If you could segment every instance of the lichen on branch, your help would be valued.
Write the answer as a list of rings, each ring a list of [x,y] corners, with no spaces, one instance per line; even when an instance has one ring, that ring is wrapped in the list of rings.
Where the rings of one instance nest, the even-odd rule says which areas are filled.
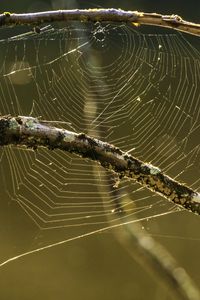
[[[117,174],[120,180],[125,177],[134,180],[143,186],[184,208],[197,214],[200,214],[200,194],[194,191],[190,188],[166,175],[158,168],[148,163],[143,162],[135,157],[124,152],[115,146],[97,139],[89,136],[83,133],[78,133],[50,126],[37,119],[37,118],[22,116],[13,117],[11,116],[0,117],[0,146],[13,145],[30,147],[35,150],[39,147],[45,147],[50,150],[57,149],[73,153],[83,158],[86,158],[97,162],[103,166],[104,168]]]

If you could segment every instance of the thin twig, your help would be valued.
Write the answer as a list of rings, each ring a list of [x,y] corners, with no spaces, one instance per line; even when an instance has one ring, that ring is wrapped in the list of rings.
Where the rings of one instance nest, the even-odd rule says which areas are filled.
[[[16,117],[6,116],[0,118],[0,146],[4,146],[9,144],[22,145],[36,149],[40,146],[46,147],[51,150],[58,149],[74,153],[84,158],[88,158],[98,162],[105,168],[118,174],[120,179],[125,177],[133,179],[145,187],[156,193],[158,193],[169,200],[194,213],[200,215],[200,194],[183,184],[178,182],[166,175],[158,168],[148,163],[145,163],[138,159],[122,151],[118,148],[110,144],[91,137],[83,133],[77,133],[43,124],[37,118],[20,116]]]
[[[171,269],[172,274],[172,278],[171,284],[179,290],[174,291],[176,295],[178,295],[180,300],[199,300],[199,294],[198,290],[188,277],[187,273],[180,266],[179,268],[173,258],[166,258],[166,254],[159,251],[159,245],[155,251],[155,247],[152,244],[153,238],[141,236],[133,234],[131,226],[136,224],[137,220],[133,220],[131,221],[125,222],[118,224],[110,225],[106,227],[99,229],[67,239],[46,245],[20,254],[16,256],[10,258],[0,263],[0,268],[12,262],[30,255],[36,254],[43,251],[65,244],[72,241],[88,237],[97,234],[117,229],[123,226],[123,229],[126,225],[126,230],[125,235],[120,236],[122,237],[124,245],[125,245],[134,249],[136,242],[137,244],[137,248],[135,254],[139,256],[139,252],[144,251],[144,253],[141,253],[141,263],[147,263],[148,255],[150,260],[157,262],[159,259],[163,260],[163,265],[169,270]],[[159,269],[157,264],[157,270],[153,270],[159,274]],[[159,258],[157,257],[157,253],[156,251],[160,252]],[[134,240],[130,239],[130,235],[133,235]],[[130,232],[127,236],[127,227]],[[155,264],[151,263],[153,268],[155,268]],[[169,276],[168,272],[166,272],[166,276]],[[149,264],[150,269],[152,267]],[[142,257],[143,255],[147,258]],[[153,216],[150,218],[154,218]],[[153,255],[153,257],[150,256]]]
[[[5,146],[11,144],[18,145],[22,145],[36,149],[40,146],[47,147],[49,150],[58,149],[71,152],[98,162],[104,167],[117,173],[121,178],[125,176],[133,178],[143,185],[156,192],[162,193],[163,196],[171,200],[170,195],[166,195],[166,190],[168,189],[177,196],[180,202],[184,200],[179,193],[184,192],[184,198],[187,190],[188,201],[192,204],[190,208],[197,207],[194,211],[200,213],[199,205],[193,203],[195,197],[199,197],[197,193],[166,176],[157,168],[149,164],[146,164],[122,151],[114,146],[81,133],[80,134],[48,125],[47,121],[43,122],[35,118],[31,117],[18,116],[18,117],[5,116],[0,118],[0,146]],[[157,275],[159,279],[161,278],[178,298],[182,300],[195,300],[199,299],[199,293],[192,281],[183,269],[179,267],[175,261],[165,250],[150,237],[143,232],[134,224],[133,228],[129,222],[122,222],[125,229],[120,235],[120,240],[138,261]],[[0,264],[1,267],[9,262],[30,254],[61,244],[68,241],[63,241],[51,245],[28,252],[10,259]],[[121,226],[121,224],[107,227],[95,232],[102,232],[109,229]],[[83,235],[84,237],[92,233]]]
[[[138,25],[151,25],[164,27],[169,28],[199,36],[200,36],[200,24],[197,24],[183,20],[180,16],[174,14],[170,15],[165,15],[154,13],[149,13],[134,11],[127,11],[119,9],[109,8],[111,9],[98,9],[83,9],[65,10],[49,11],[32,13],[28,13],[18,14],[7,12],[0,14],[0,26],[27,25],[38,25],[47,22],[70,21],[95,22],[99,21],[104,22],[127,22],[137,26]],[[39,27],[36,31],[39,32]]]
[[[124,217],[126,213],[118,200],[120,197],[121,190],[113,187],[113,183],[108,172],[105,175],[108,184],[103,188],[105,193],[107,190],[111,202],[115,207],[115,212],[119,219],[119,224],[123,224],[122,228],[116,232],[116,238],[135,260],[138,263],[147,271],[154,276],[157,284],[163,284],[167,291],[169,290],[175,299],[186,300],[200,300],[200,295],[198,289],[193,281],[183,268],[181,268],[169,252],[146,232],[140,223],[138,219],[134,219],[132,214],[130,218],[130,222],[124,222]],[[128,193],[124,201],[130,202]]]
[[[165,288],[169,288],[175,298],[172,299],[192,299],[199,299],[200,296],[197,288],[189,276],[184,269],[179,266],[175,260],[171,255],[163,246],[156,242],[153,238],[143,231],[140,226],[136,223],[131,224],[125,223],[123,225],[123,229],[118,235],[121,240],[122,245],[127,249],[134,259],[155,276],[156,281],[162,282],[165,284]]]

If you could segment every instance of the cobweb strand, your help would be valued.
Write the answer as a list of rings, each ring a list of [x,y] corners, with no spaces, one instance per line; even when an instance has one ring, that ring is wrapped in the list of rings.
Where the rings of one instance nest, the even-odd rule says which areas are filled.
[[[200,194],[194,191],[190,188],[176,181],[162,173],[160,169],[150,164],[145,163],[134,157],[107,143],[91,137],[83,133],[78,134],[70,131],[49,126],[32,117],[22,117],[24,116],[14,117],[8,116],[0,118],[0,145],[3,146],[11,144],[18,145],[24,145],[35,150],[40,146],[46,147],[50,150],[58,149],[77,154],[82,157],[97,161],[108,170],[113,171],[118,175],[120,179],[124,177],[130,178],[135,180],[143,186],[148,188],[152,191],[160,194],[169,200],[181,206],[186,209],[195,213],[200,214]]]
[[[141,24],[159,26],[169,28],[199,36],[200,34],[200,24],[197,24],[183,20],[180,16],[174,14],[172,15],[163,15],[155,13],[149,13],[134,11],[123,11],[125,10],[110,8],[112,9],[98,9],[94,8],[92,9],[85,9],[65,10],[51,11],[31,13],[18,14],[6,12],[0,15],[0,26],[21,25],[31,25],[29,24],[37,25],[46,22],[70,21],[93,22],[100,22],[104,21],[109,22],[127,22],[132,23],[135,27]],[[40,29],[36,27],[35,31],[40,34]]]
[[[13,35],[13,28],[9,29],[10,38],[1,40],[1,71],[0,84],[1,92],[0,105],[1,115],[22,116],[33,116],[27,129],[36,121],[40,125],[54,126],[85,133],[81,139],[92,136],[120,148],[123,153],[130,154],[142,161],[151,163],[146,165],[159,167],[148,171],[159,173],[160,169],[178,182],[184,182],[194,191],[199,191],[200,182],[199,175],[199,115],[199,52],[180,34],[143,34],[127,24],[87,23],[73,22],[60,27],[49,25],[34,31],[20,27],[20,34]],[[119,222],[123,224],[129,219],[137,218],[139,222],[144,217],[145,225],[149,226],[151,217],[156,216],[161,231],[162,223],[161,216],[177,211],[175,218],[180,216],[181,207],[163,199],[158,193],[152,193],[134,180],[121,180],[112,172],[108,172],[103,168],[91,161],[60,150],[51,151],[39,146],[37,151],[32,150],[38,146],[34,145],[30,148],[13,145],[1,148],[1,161],[2,187],[6,194],[2,199],[19,208],[15,215],[23,214],[23,222],[27,221],[37,232],[37,239],[31,240],[33,244],[30,248],[40,248],[41,244],[54,244],[54,240],[64,240],[69,236],[76,237],[87,231],[94,232],[94,227],[102,228],[106,223],[110,226]],[[23,248],[6,255],[10,257],[18,253],[25,252]],[[167,225],[168,231],[170,226],[169,221]],[[91,155],[95,153],[92,148]]]

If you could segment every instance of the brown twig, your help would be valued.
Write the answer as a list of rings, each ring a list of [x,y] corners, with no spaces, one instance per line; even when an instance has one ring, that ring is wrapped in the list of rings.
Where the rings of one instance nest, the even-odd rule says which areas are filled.
[[[145,187],[156,193],[162,194],[162,196],[188,210],[200,215],[200,194],[183,184],[176,181],[165,174],[158,168],[148,163],[145,163],[138,159],[122,151],[118,148],[110,144],[91,137],[83,133],[77,133],[49,126],[36,118],[20,116],[16,117],[7,116],[0,118],[0,146],[4,146],[9,144],[22,145],[36,149],[40,146],[46,147],[52,150],[55,149],[59,149],[73,153],[74,153],[84,158],[88,158],[98,162],[105,168],[116,173],[120,179],[124,177],[133,179]]]
[[[175,181],[163,173],[157,168],[149,164],[143,162],[127,154],[114,146],[81,133],[80,134],[59,128],[48,126],[45,120],[44,123],[35,118],[31,117],[18,116],[18,117],[5,116],[0,118],[0,146],[5,146],[10,144],[31,147],[36,150],[40,146],[49,148],[49,150],[58,149],[71,152],[98,162],[107,169],[117,173],[121,179],[124,176],[134,179],[144,186],[148,187],[153,191],[161,194],[166,198],[194,212],[200,214],[200,196],[189,188]],[[129,223],[123,223],[125,230],[121,236],[124,245],[131,249],[134,249],[134,257],[156,274],[159,275],[179,299],[190,300],[195,300],[199,299],[199,293],[189,277],[182,268],[178,267],[176,263],[170,255],[150,237],[136,227],[132,228]],[[51,244],[51,245],[27,252],[7,260],[0,264],[2,266],[21,257],[61,244],[69,240]],[[101,229],[100,232],[120,226],[119,224]],[[84,237],[92,233],[83,235]]]
[[[197,24],[183,20],[180,16],[174,14],[170,15],[165,15],[154,13],[149,13],[134,11],[127,11],[119,9],[109,8],[111,9],[98,9],[83,9],[65,10],[49,11],[32,13],[28,13],[18,14],[7,12],[0,14],[0,26],[27,25],[37,25],[41,24],[45,22],[50,23],[50,22],[67,21],[75,21],[73,20],[84,22],[95,22],[99,21],[104,22],[126,22],[131,23],[134,25],[148,25],[159,26],[167,28],[170,28],[195,35],[200,36],[200,24]]]

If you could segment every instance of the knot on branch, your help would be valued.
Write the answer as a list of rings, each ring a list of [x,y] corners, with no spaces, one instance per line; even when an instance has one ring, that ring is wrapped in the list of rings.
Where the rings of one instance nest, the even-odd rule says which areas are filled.
[[[162,20],[166,22],[174,23],[175,24],[179,23],[183,23],[183,20],[181,16],[177,15],[173,15],[175,14],[169,16],[169,15],[162,16]]]

